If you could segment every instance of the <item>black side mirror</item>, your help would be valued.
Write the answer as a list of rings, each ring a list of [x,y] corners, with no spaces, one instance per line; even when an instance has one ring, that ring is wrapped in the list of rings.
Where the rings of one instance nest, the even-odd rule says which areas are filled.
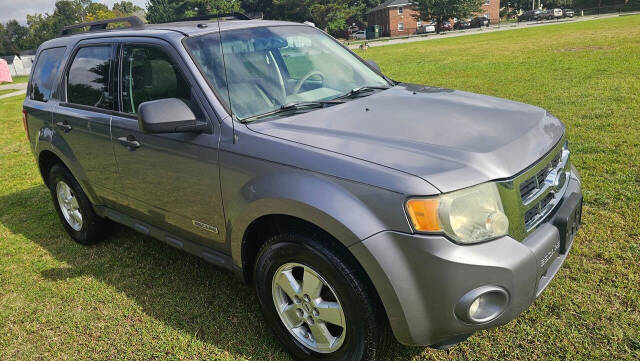
[[[138,114],[139,129],[148,133],[169,133],[192,132],[201,132],[208,129],[208,123],[198,121],[192,111],[182,100],[175,98],[163,99],[145,102],[139,105]]]
[[[379,66],[375,61],[369,59],[365,61],[367,62],[366,63],[376,70],[378,73],[382,74],[381,68]]]

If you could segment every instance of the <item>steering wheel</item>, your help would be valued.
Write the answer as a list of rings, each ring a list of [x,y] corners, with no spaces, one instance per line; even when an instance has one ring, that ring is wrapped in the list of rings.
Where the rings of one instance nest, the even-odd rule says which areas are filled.
[[[325,76],[323,73],[317,70],[313,70],[308,73],[302,78],[298,81],[295,87],[294,86],[293,95],[298,94],[302,86],[309,78],[313,76],[318,75],[322,78],[322,82],[324,85]]]

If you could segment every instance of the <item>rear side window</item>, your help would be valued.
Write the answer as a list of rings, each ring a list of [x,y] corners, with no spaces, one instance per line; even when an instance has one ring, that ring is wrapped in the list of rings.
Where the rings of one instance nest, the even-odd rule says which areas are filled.
[[[58,72],[66,49],[65,47],[59,47],[42,50],[39,56],[32,76],[29,94],[29,98],[37,101],[46,102],[49,100],[56,81]]]
[[[145,45],[126,45],[123,52],[122,69],[122,112],[133,114],[137,113],[138,106],[144,102],[161,99],[172,98],[177,98],[182,100],[193,108],[192,104],[190,87],[176,66],[168,55],[159,48]]]
[[[89,106],[104,109],[113,110],[113,90],[109,89],[110,79],[112,53],[112,45],[105,46],[94,46],[81,48],[77,53],[69,70],[67,81],[67,102],[70,103]]]

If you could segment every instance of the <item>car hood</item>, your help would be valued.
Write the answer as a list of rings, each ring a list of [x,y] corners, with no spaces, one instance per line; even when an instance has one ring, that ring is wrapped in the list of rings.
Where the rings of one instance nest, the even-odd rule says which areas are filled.
[[[564,125],[544,110],[530,105],[478,94],[410,84],[399,84],[393,88],[338,105],[297,115],[249,123],[247,127],[256,132],[357,158],[421,177],[444,193],[492,180],[508,178],[517,174],[544,156],[564,135]]]

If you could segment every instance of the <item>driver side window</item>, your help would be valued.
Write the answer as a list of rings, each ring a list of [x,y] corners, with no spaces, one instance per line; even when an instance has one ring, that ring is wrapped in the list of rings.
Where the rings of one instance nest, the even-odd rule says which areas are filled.
[[[138,108],[141,103],[154,100],[170,98],[177,98],[182,100],[193,109],[190,86],[167,54],[159,48],[146,45],[124,45],[122,64],[122,112],[136,114]]]

